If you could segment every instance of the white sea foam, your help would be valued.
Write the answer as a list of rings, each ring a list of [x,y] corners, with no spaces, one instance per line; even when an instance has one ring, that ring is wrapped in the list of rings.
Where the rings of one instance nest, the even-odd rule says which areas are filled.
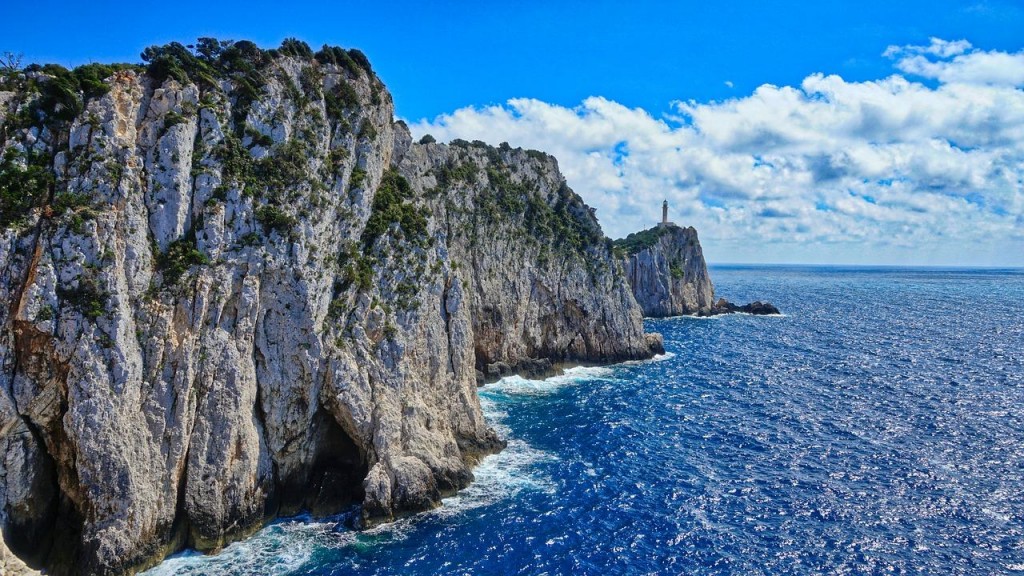
[[[651,320],[683,320],[706,321],[718,320],[722,319],[723,315],[707,316],[681,315],[671,316],[655,318],[644,318]]]
[[[444,500],[439,508],[359,532],[339,527],[340,518],[319,520],[303,517],[281,521],[265,528],[249,538],[232,544],[217,554],[205,555],[190,551],[173,556],[144,574],[148,576],[186,575],[190,576],[262,574],[282,574],[297,570],[311,560],[316,549],[375,546],[404,540],[424,517],[454,518],[469,511],[511,499],[526,491],[554,493],[556,486],[552,479],[536,469],[536,465],[557,460],[554,455],[537,449],[520,439],[511,437],[511,432],[504,422],[508,415],[500,399],[484,393],[480,398],[481,408],[486,420],[503,437],[508,438],[508,446],[499,453],[485,457],[473,471],[476,480],[467,488]],[[587,380],[609,379],[614,370],[607,367],[572,367],[561,375],[542,380],[533,380],[511,375],[487,386],[483,390],[510,395],[543,395],[550,394],[563,387]],[[670,358],[670,353],[647,361],[658,361]]]
[[[333,530],[335,522],[309,522],[307,518],[297,518],[280,522],[267,527],[248,539],[231,544],[215,555],[205,555],[192,551],[176,555],[143,574],[149,576],[191,575],[195,576],[249,574],[255,573],[270,574],[287,573],[298,569],[311,558],[315,549],[324,544],[325,537]]]
[[[672,352],[665,352],[667,353],[655,355],[651,358],[643,360],[635,360],[622,362],[621,365],[640,365],[660,362],[669,360],[677,355]]]
[[[426,517],[455,518],[471,510],[511,499],[525,491],[551,493],[555,492],[555,484],[550,478],[533,469],[536,464],[556,460],[555,456],[534,448],[523,440],[512,438],[503,452],[485,457],[474,470],[475,480],[470,486],[453,496],[443,499],[442,507],[360,532],[338,528],[339,519],[314,520],[304,517],[283,521],[269,526],[246,540],[234,543],[215,555],[204,555],[191,551],[174,556],[144,574],[148,576],[203,575],[283,574],[297,570],[311,560],[316,549],[374,546],[401,541]],[[496,410],[492,401],[486,415],[498,429],[504,429],[499,420],[504,414]]]
[[[788,316],[784,313],[774,314],[753,314],[746,312],[737,311],[724,314],[719,314],[711,316],[704,316],[682,315],[657,318],[648,318],[652,320],[676,320],[699,321],[718,321],[723,320],[731,316],[757,316],[771,318],[783,318]]]
[[[602,366],[577,366],[565,370],[562,374],[543,379],[530,379],[516,375],[504,377],[496,382],[484,386],[484,390],[498,392],[509,395],[527,395],[538,396],[552,394],[565,387],[589,380],[611,380],[614,372],[613,368]]]
[[[475,480],[470,486],[451,497],[443,500],[443,507],[430,512],[444,517],[458,515],[470,510],[511,499],[524,492],[540,492],[551,494],[555,492],[555,484],[550,478],[534,469],[537,464],[558,460],[554,455],[534,448],[523,440],[511,438],[505,450],[497,454],[486,457],[474,470]]]

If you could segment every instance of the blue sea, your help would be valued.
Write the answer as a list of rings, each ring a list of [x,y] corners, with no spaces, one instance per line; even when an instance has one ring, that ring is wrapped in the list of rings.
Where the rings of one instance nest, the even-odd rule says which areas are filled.
[[[547,381],[510,377],[481,389],[484,411],[510,445],[478,466],[475,483],[437,509],[362,533],[347,529],[347,517],[284,519],[215,556],[178,555],[153,570],[152,574],[423,574],[1024,574],[1024,271],[806,267],[713,267],[717,293],[735,302],[768,299],[785,313],[779,317],[728,316],[711,319],[678,318],[647,321],[647,330],[663,333],[667,354],[652,361],[572,369]]]

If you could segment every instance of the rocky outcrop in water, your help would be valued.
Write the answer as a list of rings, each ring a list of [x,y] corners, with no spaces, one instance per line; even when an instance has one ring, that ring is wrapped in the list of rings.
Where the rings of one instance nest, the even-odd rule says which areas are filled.
[[[260,527],[269,518],[308,509],[320,515],[360,503],[366,525],[438,505],[441,497],[471,482],[471,464],[504,445],[482,418],[475,387],[479,374],[564,361],[600,362],[651,356],[661,339],[642,333],[641,312],[591,211],[566,185],[553,159],[539,153],[477,143],[413,144],[403,124],[394,122],[390,96],[361,53],[326,47],[315,54],[301,42],[287,41],[277,50],[204,40],[193,51],[176,44],[147,51],[148,66],[37,67],[0,78],[0,302],[0,459],[0,514],[7,545],[27,561],[55,573],[117,574],[145,566],[186,545],[211,551]]]
[[[722,297],[715,305],[712,310],[712,315],[728,314],[735,313],[742,313],[754,315],[777,315],[781,314],[778,308],[771,304],[766,302],[757,301],[743,305],[737,305],[730,302]]]
[[[645,317],[663,317],[685,315],[711,315],[714,304],[714,288],[710,279],[696,231],[693,227],[682,228],[673,224],[667,224],[633,234],[615,243],[622,258],[625,272],[635,298],[643,311]]]

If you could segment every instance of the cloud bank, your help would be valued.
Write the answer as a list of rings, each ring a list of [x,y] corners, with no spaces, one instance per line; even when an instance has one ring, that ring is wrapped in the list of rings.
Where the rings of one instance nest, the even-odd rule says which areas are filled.
[[[668,198],[674,222],[697,226],[711,262],[776,262],[1024,265],[1024,54],[977,50],[969,42],[934,39],[926,46],[890,46],[884,54],[902,74],[868,82],[848,82],[836,75],[811,74],[798,86],[763,85],[748,96],[719,102],[678,101],[661,117],[596,96],[570,108],[523,97],[502,105],[466,109],[409,124],[417,137],[429,133],[443,141],[459,138],[540,149],[555,155],[570,185],[595,208],[607,234],[615,238],[652,225],[660,216],[661,201]]]

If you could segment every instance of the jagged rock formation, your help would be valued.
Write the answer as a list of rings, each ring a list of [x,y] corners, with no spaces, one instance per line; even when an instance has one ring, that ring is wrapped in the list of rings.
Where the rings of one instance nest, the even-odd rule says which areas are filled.
[[[633,294],[643,311],[645,317],[663,317],[683,315],[712,315],[714,303],[714,290],[706,265],[696,231],[693,227],[682,228],[670,223],[633,234],[615,243],[616,248],[623,260],[624,269]]]
[[[360,502],[366,524],[437,505],[441,496],[468,484],[473,462],[503,445],[481,416],[475,385],[480,374],[559,361],[601,361],[649,357],[661,340],[642,331],[641,313],[589,208],[566,186],[553,160],[541,154],[475,144],[412,144],[405,125],[394,122],[390,96],[361,53],[326,47],[315,55],[301,42],[287,41],[277,50],[203,40],[194,52],[176,44],[146,51],[149,66],[36,67],[0,78],[0,300],[0,443],[0,516],[7,545],[24,559],[53,573],[123,573],[150,564],[183,545],[211,551],[256,529],[268,518],[305,509],[324,514]]]
[[[737,305],[730,302],[723,298],[720,298],[713,308],[711,313],[714,315],[736,313],[742,313],[754,315],[778,315],[781,313],[777,307],[768,302],[757,301],[743,305]]]

